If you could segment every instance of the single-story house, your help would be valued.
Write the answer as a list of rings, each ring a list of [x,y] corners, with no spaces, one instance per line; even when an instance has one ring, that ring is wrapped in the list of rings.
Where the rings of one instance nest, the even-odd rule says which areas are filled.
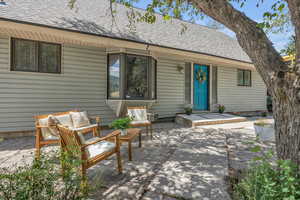
[[[101,116],[103,124],[108,124],[123,113],[127,105],[146,104],[157,114],[158,118],[174,117],[178,113],[183,113],[185,104],[193,104],[194,110],[203,111],[215,111],[215,104],[225,104],[227,112],[254,111],[266,110],[266,86],[247,55],[241,48],[236,40],[217,30],[177,19],[165,21],[157,13],[157,22],[153,24],[138,23],[128,26],[128,9],[120,5],[116,7],[115,19],[111,17],[108,0],[78,0],[73,9],[68,6],[68,0],[5,0],[0,6],[0,132],[6,132],[29,131],[34,129],[34,115],[64,111],[72,109],[88,110],[89,114]],[[182,27],[187,28],[183,33]]]

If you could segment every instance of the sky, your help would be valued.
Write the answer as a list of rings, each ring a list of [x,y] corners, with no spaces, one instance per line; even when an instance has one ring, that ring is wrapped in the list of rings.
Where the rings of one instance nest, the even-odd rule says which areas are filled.
[[[256,5],[257,1],[255,0],[248,0],[246,4],[241,8],[236,4],[233,5],[249,17],[254,20],[258,22],[262,22],[263,18],[263,13],[270,10],[271,7],[275,0],[264,0],[263,4],[261,4],[257,9]],[[283,49],[292,33],[291,32],[287,32],[285,33],[269,34],[269,37],[273,43],[276,49],[279,51]],[[137,5],[134,6],[141,8],[145,8],[147,4],[150,0],[142,0],[135,4]],[[235,38],[235,34],[231,31],[229,29],[225,28],[225,29],[219,31],[221,31],[228,35]],[[206,25],[209,20],[208,16],[205,18],[197,21],[196,23],[198,23],[202,25]]]

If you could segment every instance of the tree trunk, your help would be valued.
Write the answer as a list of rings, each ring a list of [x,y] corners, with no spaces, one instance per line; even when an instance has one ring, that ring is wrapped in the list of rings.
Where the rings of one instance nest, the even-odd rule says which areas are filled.
[[[295,96],[295,91],[293,88],[284,90],[282,87],[274,89],[278,91],[273,95],[273,112],[275,123],[276,148],[277,154],[280,159],[289,159],[298,164],[300,164],[299,156],[300,138],[300,105],[297,101],[297,99]]]
[[[280,159],[289,159],[300,165],[299,153],[300,147],[300,73],[298,73],[300,68],[300,45],[299,36],[296,44],[297,52],[297,60],[298,68],[291,69],[283,62],[282,58],[266,35],[261,29],[257,27],[257,23],[249,18],[239,11],[232,7],[228,1],[222,0],[191,0],[197,8],[215,20],[223,24],[236,33],[236,36],[240,45],[248,55],[267,86],[273,97],[273,105],[275,125],[276,145],[277,154]],[[289,2],[293,2],[294,9],[299,7],[299,9],[292,14],[296,30],[296,37],[300,32],[300,24],[299,19],[300,11],[300,4],[298,0],[288,0]],[[294,12],[291,8],[290,12]]]

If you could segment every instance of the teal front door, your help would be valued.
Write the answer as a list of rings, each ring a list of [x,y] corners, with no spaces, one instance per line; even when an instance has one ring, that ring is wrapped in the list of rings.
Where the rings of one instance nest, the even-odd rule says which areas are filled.
[[[194,77],[194,109],[197,110],[207,110],[209,109],[208,105],[209,89],[209,71],[208,66],[196,64],[194,64],[194,73],[193,71]]]

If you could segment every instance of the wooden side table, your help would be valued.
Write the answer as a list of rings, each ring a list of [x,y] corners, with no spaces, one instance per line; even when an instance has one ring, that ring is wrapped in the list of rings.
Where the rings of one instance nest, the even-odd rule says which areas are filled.
[[[119,136],[120,142],[121,145],[122,143],[127,142],[128,144],[128,155],[129,161],[132,161],[132,142],[138,135],[139,139],[139,148],[143,147],[142,146],[142,140],[141,129],[135,128],[129,128],[131,129],[127,129],[127,134],[125,135],[121,135]],[[115,130],[118,131],[120,130]]]

